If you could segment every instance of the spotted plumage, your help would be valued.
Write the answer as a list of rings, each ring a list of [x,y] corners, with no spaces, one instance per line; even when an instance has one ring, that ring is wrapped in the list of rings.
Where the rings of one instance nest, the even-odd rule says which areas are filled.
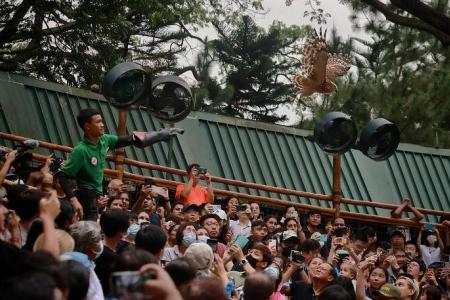
[[[296,75],[293,80],[294,85],[298,88],[301,96],[309,96],[315,93],[319,93],[328,94],[336,91],[336,86],[335,82],[337,77],[345,75],[351,66],[351,62],[350,58],[339,55],[328,53],[327,45],[325,40],[326,32],[322,35],[321,29],[319,34],[316,33],[312,38],[308,38],[302,51],[303,57],[302,64],[303,74]]]

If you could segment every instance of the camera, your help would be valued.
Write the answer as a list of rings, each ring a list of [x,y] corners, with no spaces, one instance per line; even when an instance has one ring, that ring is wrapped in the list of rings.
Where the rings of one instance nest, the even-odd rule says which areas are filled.
[[[207,173],[207,169],[205,168],[200,168],[200,167],[196,170],[198,171],[198,175],[205,175]]]
[[[144,290],[144,284],[146,280],[156,279],[156,273],[152,271],[141,273],[138,271],[124,271],[122,272],[116,272],[112,273],[111,278],[111,284],[113,297],[116,299],[142,299],[143,294]]]
[[[290,256],[292,261],[299,263],[304,263],[305,259],[301,251],[293,250],[292,249]]]
[[[338,227],[333,229],[333,235],[337,237],[343,237],[347,232],[347,228],[345,227]]]

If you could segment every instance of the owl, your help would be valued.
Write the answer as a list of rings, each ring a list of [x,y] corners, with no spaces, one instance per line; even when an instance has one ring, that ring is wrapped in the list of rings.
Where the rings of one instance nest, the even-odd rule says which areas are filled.
[[[303,60],[302,64],[303,74],[296,75],[293,80],[294,85],[299,89],[301,96],[309,96],[315,93],[329,94],[335,92],[337,88],[335,81],[337,77],[345,75],[351,66],[351,62],[350,58],[339,55],[328,53],[327,46],[325,39],[326,35],[326,30],[322,37],[322,29],[318,35],[315,31],[315,35],[307,40],[303,49]]]

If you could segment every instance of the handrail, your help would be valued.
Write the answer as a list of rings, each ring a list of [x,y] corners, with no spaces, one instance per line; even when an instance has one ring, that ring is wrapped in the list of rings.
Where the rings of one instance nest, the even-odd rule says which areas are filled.
[[[243,193],[224,190],[215,188],[214,193],[221,196],[234,196],[244,200],[254,201],[277,206],[294,206],[300,209],[316,209],[327,215],[334,215],[339,208],[341,216],[354,220],[378,222],[416,227],[421,226],[420,223],[407,219],[398,219],[344,211],[339,206],[338,209],[333,201],[333,195],[327,195],[293,190],[285,188],[276,187],[213,176],[211,181],[219,183],[269,192],[290,195],[319,200],[326,201],[335,208],[329,208],[321,207],[262,196],[251,195]],[[176,175],[186,176],[187,172],[183,170],[147,163],[125,158],[122,163],[137,167],[169,173]],[[377,202],[360,200],[344,198],[340,198],[340,203],[357,206],[371,207],[391,210],[396,209],[399,205]],[[68,153],[72,151],[71,147],[51,143],[43,141],[39,141],[40,147]],[[171,188],[175,188],[180,182],[154,177],[150,177],[157,184]],[[439,211],[430,209],[420,208],[416,209],[424,214],[437,216],[450,217],[450,212]],[[132,180],[142,182],[148,177],[127,172],[123,172],[123,179]],[[6,139],[19,142],[26,140],[27,138],[3,132],[0,132],[0,138]],[[105,175],[116,178],[120,176],[118,170],[105,169]],[[47,157],[37,154],[33,154],[34,158],[39,161],[44,161]],[[116,162],[115,156],[109,154],[106,160]]]

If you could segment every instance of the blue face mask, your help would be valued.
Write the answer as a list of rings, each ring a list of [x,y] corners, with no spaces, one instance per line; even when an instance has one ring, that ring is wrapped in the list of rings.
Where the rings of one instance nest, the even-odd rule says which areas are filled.
[[[196,241],[196,236],[194,235],[188,234],[183,236],[182,242],[184,246],[188,247],[193,243]]]
[[[96,254],[94,258],[94,260],[98,258],[102,253],[104,249],[104,246],[103,241],[100,241],[99,243],[99,247],[100,249],[99,250]]]
[[[209,236],[203,235],[201,236],[197,236],[197,242],[200,243],[207,243],[208,237]]]

